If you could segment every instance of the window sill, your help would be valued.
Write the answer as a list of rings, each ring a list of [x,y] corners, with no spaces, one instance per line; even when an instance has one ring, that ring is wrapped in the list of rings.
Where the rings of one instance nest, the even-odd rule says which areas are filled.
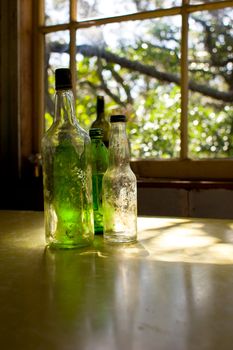
[[[200,182],[209,183],[220,183],[224,184],[226,182],[232,183],[233,165],[233,159],[221,159],[199,160],[193,160],[187,159],[183,160],[175,159],[167,160],[145,160],[131,161],[131,167],[133,171],[139,179],[151,179],[156,181],[160,181],[160,179],[164,179],[165,182],[176,181],[184,183],[202,183]]]
[[[214,189],[222,189],[233,190],[233,181],[197,181],[179,180],[165,179],[167,180],[161,179],[156,179],[150,178],[152,179],[144,178],[138,178],[137,181],[138,188],[168,188],[183,189],[187,190]]]

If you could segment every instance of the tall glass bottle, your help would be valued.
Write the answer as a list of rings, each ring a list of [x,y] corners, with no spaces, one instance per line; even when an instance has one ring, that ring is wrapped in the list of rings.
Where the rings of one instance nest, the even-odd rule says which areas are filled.
[[[91,145],[89,135],[79,126],[75,116],[74,103],[71,82],[71,74],[69,69],[57,69],[55,73],[56,94],[55,97],[55,114],[53,124],[45,134],[42,140],[42,150],[43,172],[45,224],[46,242],[49,246],[57,248],[74,248],[88,245],[93,241],[94,233],[92,199]]]
[[[103,135],[103,130],[98,128],[93,128],[88,132],[91,138],[92,148],[92,178],[93,198],[94,218],[94,222],[95,234],[99,234],[103,233],[103,222],[102,201],[102,182],[103,176],[108,166],[108,151],[106,147],[102,141]]]
[[[126,117],[123,115],[113,115],[110,119],[111,123],[109,151],[109,166],[103,178],[103,214],[104,236],[105,240],[111,242],[126,242],[124,243],[136,241],[137,235],[137,191],[136,178],[130,167],[130,159],[128,141],[126,133]]]
[[[101,128],[103,131],[103,141],[106,147],[108,148],[109,144],[110,124],[106,119],[105,116],[104,100],[104,97],[102,96],[97,96],[97,100],[96,111],[97,116],[96,120],[92,123],[91,128]]]

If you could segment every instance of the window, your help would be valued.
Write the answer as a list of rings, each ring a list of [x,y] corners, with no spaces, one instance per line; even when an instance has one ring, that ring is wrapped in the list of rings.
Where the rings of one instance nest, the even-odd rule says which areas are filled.
[[[169,0],[163,1],[125,0],[38,0],[36,10],[38,31],[35,49],[36,65],[37,119],[37,128],[39,135],[50,125],[53,111],[54,79],[54,70],[58,67],[70,65],[76,88],[74,92],[77,98],[76,111],[80,123],[87,129],[95,116],[95,103],[97,94],[105,94],[107,115],[120,111],[128,116],[128,127],[132,156],[132,166],[138,177],[149,178],[210,179],[232,179],[233,169],[233,49],[233,1]]]

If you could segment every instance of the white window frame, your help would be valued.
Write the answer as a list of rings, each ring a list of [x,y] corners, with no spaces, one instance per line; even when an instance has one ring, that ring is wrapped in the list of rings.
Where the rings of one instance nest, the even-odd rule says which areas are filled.
[[[188,72],[188,20],[190,14],[198,11],[223,9],[227,7],[233,7],[233,1],[217,1],[208,3],[196,4],[191,5],[188,0],[182,0],[181,6],[131,14],[126,15],[81,21],[77,21],[77,0],[70,0],[70,19],[69,23],[54,25],[45,25],[44,0],[35,0],[34,4],[35,6],[34,10],[37,15],[35,24],[34,41],[34,109],[36,116],[36,123],[37,137],[35,141],[38,151],[40,151],[40,139],[44,129],[44,63],[45,41],[45,35],[56,31],[69,30],[70,34],[70,65],[75,87],[76,81],[76,31],[82,28],[88,28],[92,26],[98,26],[109,23],[159,18],[167,16],[181,15],[182,19],[181,38],[181,102],[180,133],[181,147],[179,159],[153,160],[137,160],[131,162],[132,168],[139,178],[155,178],[197,180],[210,180],[233,181],[233,159],[214,159],[192,160],[188,158],[188,85],[189,81]]]

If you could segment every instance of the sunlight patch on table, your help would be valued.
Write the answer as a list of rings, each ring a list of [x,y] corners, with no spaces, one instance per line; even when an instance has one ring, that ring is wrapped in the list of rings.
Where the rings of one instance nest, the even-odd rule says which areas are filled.
[[[188,220],[184,220],[169,227],[162,224],[160,228],[152,229],[148,229],[140,232],[140,239],[142,244],[149,253],[148,259],[152,260],[189,262],[217,264],[233,264],[233,230],[229,229],[229,225],[227,222],[225,230],[220,230],[217,224],[200,223],[196,222],[189,223]]]

